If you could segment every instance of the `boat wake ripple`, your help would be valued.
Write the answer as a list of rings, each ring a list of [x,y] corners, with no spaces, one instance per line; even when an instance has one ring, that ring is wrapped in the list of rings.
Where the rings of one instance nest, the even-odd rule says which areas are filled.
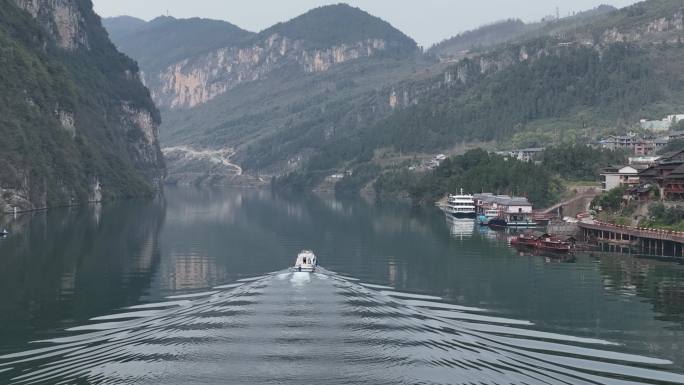
[[[0,356],[0,383],[21,384],[98,384],[205,384],[242,383],[265,384],[318,384],[322,383],[377,384],[637,384],[684,383],[684,376],[673,371],[670,361],[618,352],[620,347],[608,341],[535,331],[530,322],[500,317],[483,309],[449,304],[436,297],[399,292],[390,287],[363,283],[321,269],[318,273],[279,272],[214,288],[210,291],[169,297],[168,301],[130,307],[117,314],[93,318],[89,324],[71,328],[69,336],[36,342],[36,349]]]

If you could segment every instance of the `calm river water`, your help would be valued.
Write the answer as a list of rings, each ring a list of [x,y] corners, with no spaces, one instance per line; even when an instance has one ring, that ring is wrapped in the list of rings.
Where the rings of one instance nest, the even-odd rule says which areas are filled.
[[[568,260],[522,255],[508,247],[505,235],[477,228],[471,223],[450,223],[438,210],[310,197],[280,197],[268,191],[168,189],[162,199],[58,210],[22,216],[10,222],[12,235],[0,243],[0,384],[521,384],[599,384],[684,383],[684,266],[676,262],[639,259],[627,256],[581,256]],[[287,272],[298,250],[311,247],[318,256],[322,269],[314,274]]]

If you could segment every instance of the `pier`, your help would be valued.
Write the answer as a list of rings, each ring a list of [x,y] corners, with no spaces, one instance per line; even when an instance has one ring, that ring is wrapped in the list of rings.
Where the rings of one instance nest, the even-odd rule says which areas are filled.
[[[577,223],[580,229],[584,240],[611,245],[618,250],[628,248],[630,252],[634,252],[645,255],[663,257],[673,257],[684,258],[684,232],[654,229],[640,228],[611,224],[598,221],[584,222]]]

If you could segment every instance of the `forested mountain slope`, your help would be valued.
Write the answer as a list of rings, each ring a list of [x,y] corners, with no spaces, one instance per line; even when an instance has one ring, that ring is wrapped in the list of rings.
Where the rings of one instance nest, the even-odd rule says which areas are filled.
[[[594,140],[601,133],[627,131],[639,120],[677,112],[683,95],[684,53],[682,46],[684,5],[681,0],[650,0],[620,10],[604,7],[539,25],[507,42],[496,43],[498,37],[454,62],[436,62],[434,52],[423,55],[412,40],[385,22],[347,5],[324,6],[228,46],[182,60],[157,73],[146,73],[146,80],[165,117],[163,139],[172,157],[172,172],[201,173],[201,167],[175,166],[186,159],[184,151],[197,156],[196,149],[222,150],[231,156],[229,162],[245,175],[268,177],[298,171],[291,181],[303,181],[310,187],[333,173],[349,169],[380,169],[412,155],[454,151],[465,143],[488,143],[492,146],[521,146]],[[326,28],[332,22],[337,28]]]
[[[377,100],[395,109],[392,114],[364,128],[323,142],[317,156],[313,154],[301,175],[284,179],[283,184],[304,183],[310,187],[335,170],[352,168],[363,170],[369,180],[382,171],[368,172],[368,162],[379,164],[386,163],[377,155],[433,153],[447,151],[462,143],[475,142],[492,142],[504,146],[522,145],[527,146],[565,142],[588,142],[605,130],[625,131],[634,127],[640,118],[664,116],[680,110],[684,87],[684,11],[682,2],[664,0],[643,2],[608,14],[579,29],[559,35],[544,36],[509,44],[460,60],[429,79],[410,79],[395,85]]]
[[[160,117],[147,91],[138,78],[138,68],[133,61],[115,49],[88,0],[41,1],[17,0],[0,0],[0,85],[0,211],[25,210],[122,197],[147,195],[159,188],[164,176],[164,164],[157,137]]]
[[[236,150],[235,159],[251,174],[275,174],[299,168],[320,145],[320,138],[354,126],[358,130],[365,124],[391,112],[390,106],[382,106],[381,111],[365,108],[381,104],[367,101],[381,95],[383,88],[415,74],[432,63],[421,56],[414,41],[382,20],[351,6],[340,4],[315,9],[287,22],[280,23],[259,33],[198,55],[191,55],[160,70],[146,64],[144,56],[128,50],[127,45],[120,41],[119,46],[134,57],[140,56],[146,82],[164,115],[163,140],[168,149],[171,173],[200,174],[206,163],[194,167],[185,163],[184,154],[192,154],[195,161],[197,152],[188,152],[186,147]],[[282,137],[288,137],[274,149],[270,144]],[[159,39],[157,45],[167,45],[175,42]],[[272,147],[264,152],[262,147]]]
[[[541,21],[532,23],[526,23],[518,19],[509,19],[486,25],[474,30],[464,32],[436,44],[429,49],[429,53],[438,56],[441,60],[450,61],[461,59],[470,54],[480,52],[504,43],[514,42],[544,36],[560,36],[587,25],[603,16],[616,10],[613,6],[602,5],[596,8],[558,19],[554,18],[547,18]]]

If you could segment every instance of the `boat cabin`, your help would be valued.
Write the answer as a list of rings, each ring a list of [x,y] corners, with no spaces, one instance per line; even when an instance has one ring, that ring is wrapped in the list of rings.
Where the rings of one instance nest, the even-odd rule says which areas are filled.
[[[312,251],[308,250],[304,250],[298,254],[296,262],[293,269],[297,271],[305,271],[310,272],[314,271],[317,266],[317,260],[315,255]]]

